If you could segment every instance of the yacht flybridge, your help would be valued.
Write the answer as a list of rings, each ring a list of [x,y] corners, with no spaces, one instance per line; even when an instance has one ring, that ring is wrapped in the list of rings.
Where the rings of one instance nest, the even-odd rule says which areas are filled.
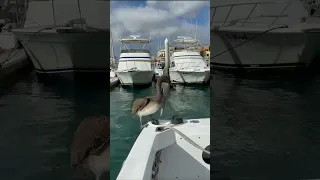
[[[210,68],[206,64],[204,59],[200,53],[200,47],[199,40],[191,37],[180,36],[171,43],[171,51],[170,66],[169,70],[170,72],[170,77],[173,83],[187,84],[191,84],[208,83],[210,76]]]
[[[186,180],[206,180],[210,179],[210,118],[184,120],[180,118],[176,118],[171,121],[159,120],[158,124],[148,123],[137,138],[129,154],[124,162],[121,170],[116,180],[131,180],[135,179],[144,180],[173,180],[177,179]]]
[[[140,38],[140,36],[136,35],[131,35],[130,38],[121,39],[120,42],[121,42],[120,57],[118,65],[118,69],[116,70],[116,74],[119,79],[121,84],[124,85],[134,86],[137,85],[149,85],[152,83],[153,75],[152,63],[150,51],[150,46],[151,40],[149,39]]]

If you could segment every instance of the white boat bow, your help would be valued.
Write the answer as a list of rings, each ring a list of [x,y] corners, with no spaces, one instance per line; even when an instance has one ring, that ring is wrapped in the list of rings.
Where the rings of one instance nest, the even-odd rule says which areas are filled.
[[[176,119],[177,122],[180,121],[180,123],[171,123],[171,121],[160,120],[158,125],[153,124],[150,122],[145,126],[136,140],[127,158],[123,164],[122,168],[116,180],[130,180],[134,179],[145,180],[167,180],[180,179],[187,180],[189,179],[206,180],[210,179],[210,118],[204,118],[202,119],[187,119],[189,120]]]

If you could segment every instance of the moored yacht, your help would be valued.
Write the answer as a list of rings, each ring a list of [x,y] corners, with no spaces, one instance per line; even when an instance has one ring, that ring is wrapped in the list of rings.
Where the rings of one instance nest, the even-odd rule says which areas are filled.
[[[171,47],[170,67],[169,70],[171,79],[173,83],[186,84],[196,84],[207,83],[210,78],[210,68],[206,64],[204,59],[200,53],[200,47],[199,40],[189,37],[180,36],[172,42]]]
[[[23,21],[24,13],[25,8],[23,0],[17,1],[4,1],[0,2],[0,82],[16,72],[25,69],[31,69],[32,65],[28,60],[28,57],[25,51],[19,42],[18,38],[12,33],[12,29],[20,27]]]
[[[244,0],[238,1],[232,0],[230,1],[218,2],[211,5],[211,35],[212,39],[211,48],[211,67],[215,69],[234,70],[276,70],[304,68],[317,68],[320,62],[316,60],[319,55],[320,45],[319,41],[320,37],[320,29],[319,18],[314,17],[316,14],[305,6],[298,0],[276,1],[257,0],[253,1]],[[318,22],[312,20],[317,19]]]
[[[20,40],[31,60],[37,73],[42,74],[74,75],[75,73],[96,74],[101,74],[109,73],[109,64],[108,59],[110,55],[109,50],[109,44],[108,39],[110,38],[109,29],[109,25],[104,17],[109,17],[108,11],[106,11],[109,7],[109,2],[96,0],[86,1],[68,0],[70,1],[29,1],[26,16],[26,21],[23,28],[15,29],[12,31]],[[65,14],[65,16],[56,16],[59,14]],[[74,11],[70,11],[71,7]],[[99,77],[107,77],[106,75]]]
[[[140,38],[140,36],[136,35],[131,35],[130,38],[121,39],[120,42],[121,42],[120,57],[117,70],[116,69],[116,74],[119,79],[121,84],[124,85],[134,86],[137,85],[149,85],[152,83],[153,75],[153,70],[151,64],[152,63],[150,51],[150,46],[151,40],[149,39]]]

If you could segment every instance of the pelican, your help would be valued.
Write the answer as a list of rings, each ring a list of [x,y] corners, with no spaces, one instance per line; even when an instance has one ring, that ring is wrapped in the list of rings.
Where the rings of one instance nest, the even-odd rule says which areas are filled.
[[[80,168],[82,170],[91,170],[95,175],[97,180],[99,180],[103,173],[109,171],[110,146],[110,126],[109,122],[110,122],[109,118],[102,116],[96,117],[87,118],[82,121],[74,135],[74,136],[71,148],[71,166],[76,168]]]
[[[167,97],[170,89],[170,80],[169,76],[165,75],[163,75],[158,78],[156,85],[157,93],[155,97],[150,97],[140,98],[135,100],[132,106],[132,114],[133,114],[137,115],[140,119],[140,125],[142,129],[142,117],[145,116],[151,115],[158,111],[161,108],[160,116],[162,114],[165,103]]]

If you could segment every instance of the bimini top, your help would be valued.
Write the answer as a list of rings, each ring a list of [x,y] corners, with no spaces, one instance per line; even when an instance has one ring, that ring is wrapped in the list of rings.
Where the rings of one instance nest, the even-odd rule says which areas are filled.
[[[122,39],[119,41],[122,43],[150,43],[151,41],[151,39],[146,39],[142,38],[141,39],[139,35],[131,35],[130,37],[132,38],[128,38]]]
[[[177,39],[176,39],[171,43],[174,44],[195,44],[199,43],[199,40],[192,38],[193,37],[178,36]]]

